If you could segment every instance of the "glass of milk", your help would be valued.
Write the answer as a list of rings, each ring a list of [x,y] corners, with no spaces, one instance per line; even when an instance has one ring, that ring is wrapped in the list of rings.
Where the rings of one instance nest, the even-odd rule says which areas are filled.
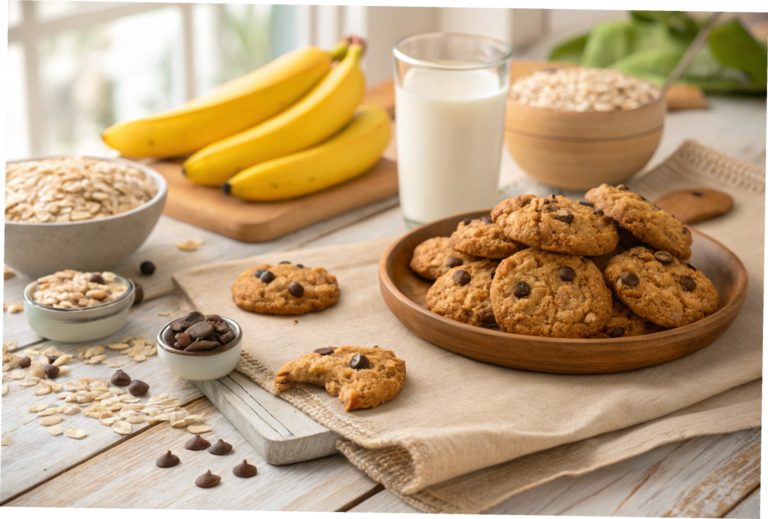
[[[408,227],[412,228],[433,220],[468,211],[490,209],[496,204],[503,142],[506,99],[509,89],[509,79],[512,50],[510,45],[490,38],[461,34],[429,33],[405,37],[394,46],[395,70],[396,131],[400,204]]]

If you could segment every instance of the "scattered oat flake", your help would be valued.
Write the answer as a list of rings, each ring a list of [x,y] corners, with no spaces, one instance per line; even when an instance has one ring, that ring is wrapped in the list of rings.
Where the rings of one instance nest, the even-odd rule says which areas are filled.
[[[57,410],[58,413],[68,415],[74,415],[80,413],[81,409],[78,406],[74,405],[66,405],[59,407]]]
[[[50,416],[43,418],[41,418],[38,422],[40,425],[45,426],[49,426],[57,424],[63,421],[62,417],[58,415],[54,415],[56,416]]]
[[[51,406],[47,404],[37,404],[28,408],[29,412],[32,413],[37,413],[46,409]]]
[[[50,394],[52,391],[51,387],[47,385],[43,384],[38,384],[37,388],[34,393],[34,395],[39,396]]]
[[[4,379],[19,380],[23,379],[26,375],[25,371],[19,370],[13,370],[15,371],[11,371],[5,375]]]
[[[200,245],[204,244],[205,239],[191,239],[189,240],[181,241],[174,243],[178,248],[183,251],[194,251],[198,249]]]
[[[7,310],[12,314],[14,314],[19,313],[23,311],[23,306],[24,305],[16,303],[18,304],[14,304],[8,305]]]
[[[50,435],[54,436],[58,436],[64,433],[63,428],[59,424],[47,427],[47,430]]]
[[[166,317],[171,315],[172,313],[172,311],[166,311],[156,314],[159,316]]]
[[[9,446],[13,444],[13,440],[10,437],[4,436],[3,435],[0,441],[0,445],[5,446]]]
[[[112,429],[117,433],[122,435],[126,435],[132,433],[132,427],[129,423],[122,421],[117,421],[112,425]]]
[[[107,344],[107,348],[113,350],[123,350],[129,348],[129,344],[121,342],[122,343],[115,343]]]
[[[6,267],[4,267],[4,280],[6,280],[12,278],[15,274],[12,270]]]
[[[54,415],[58,413],[58,408],[54,407],[50,407],[39,412],[37,414],[38,417],[45,417]]]
[[[200,424],[196,425],[191,425],[187,427],[187,431],[193,434],[202,433],[208,432],[212,430],[211,426],[207,424]]]
[[[9,387],[6,385],[2,385],[2,396],[6,396],[7,395],[9,391]]]
[[[72,428],[65,430],[64,433],[68,437],[76,439],[80,439],[84,438],[87,434],[85,430],[78,428]]]

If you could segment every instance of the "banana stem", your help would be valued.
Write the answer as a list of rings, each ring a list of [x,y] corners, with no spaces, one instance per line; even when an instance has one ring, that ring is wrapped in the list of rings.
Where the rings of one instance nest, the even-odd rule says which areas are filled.
[[[348,38],[345,38],[337,43],[329,52],[332,57],[334,61],[339,61],[343,60],[346,55],[348,50],[348,46],[350,42]]]

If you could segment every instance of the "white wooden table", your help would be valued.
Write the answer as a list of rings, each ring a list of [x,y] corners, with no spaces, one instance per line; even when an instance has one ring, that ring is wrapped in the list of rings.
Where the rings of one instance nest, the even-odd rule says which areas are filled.
[[[49,435],[27,408],[37,402],[59,402],[51,396],[34,397],[31,390],[9,381],[10,393],[2,399],[2,435],[13,439],[13,445],[2,448],[1,503],[6,506],[157,508],[385,512],[415,512],[339,455],[282,467],[269,466],[194,386],[170,374],[154,356],[144,362],[130,367],[133,375],[148,382],[155,394],[164,391],[182,399],[189,410],[206,415],[216,434],[234,445],[238,460],[245,457],[258,466],[259,475],[252,480],[231,480],[210,491],[194,487],[194,479],[209,468],[220,472],[232,470],[233,460],[193,455],[179,448],[182,464],[169,473],[154,468],[154,461],[166,445],[180,445],[191,435],[166,424],[137,426],[126,438],[82,415],[66,418],[66,425],[87,429],[89,437],[81,441]],[[643,455],[582,476],[561,478],[519,495],[494,508],[490,513],[509,514],[734,517],[757,518],[759,513],[760,429],[724,435],[708,436],[663,446]],[[116,270],[136,278],[145,286],[145,302],[134,308],[127,330],[115,335],[154,333],[167,316],[158,314],[183,312],[181,298],[170,279],[172,273],[203,263],[251,256],[270,251],[334,245],[390,236],[394,238],[406,231],[396,199],[389,199],[263,244],[243,244],[163,216],[145,245]],[[764,166],[766,153],[766,100],[758,98],[711,98],[711,110],[670,113],[662,144],[650,166],[660,162],[688,137],[738,158]],[[503,176],[504,194],[536,193],[549,194],[553,189],[531,181],[505,155]],[[3,314],[3,339],[28,346],[43,342],[27,327],[25,315]],[[26,279],[18,275],[4,282],[4,302],[19,303]],[[75,361],[71,375],[108,378],[114,370],[104,365],[88,366]],[[181,252],[173,245],[176,240],[204,237],[206,243],[196,252]],[[155,261],[158,270],[152,277],[143,277],[136,272],[142,260]]]

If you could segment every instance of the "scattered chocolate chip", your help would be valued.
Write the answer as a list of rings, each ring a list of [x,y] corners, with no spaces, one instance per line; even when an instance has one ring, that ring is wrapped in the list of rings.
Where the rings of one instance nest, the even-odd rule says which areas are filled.
[[[192,339],[204,338],[210,335],[214,332],[214,327],[209,322],[205,321],[199,321],[194,324],[186,329],[185,333],[189,335]]]
[[[483,310],[478,314],[478,318],[480,322],[486,325],[495,325],[496,321],[495,316],[491,310]]]
[[[523,281],[516,283],[513,287],[513,294],[519,298],[524,297],[530,294],[531,289],[528,283]]]
[[[302,269],[300,268],[304,268],[304,265],[300,264],[296,264],[296,267]]]
[[[18,366],[22,368],[26,368],[30,366],[31,364],[31,359],[27,356],[21,358],[18,362]]]
[[[292,282],[287,286],[289,293],[295,297],[299,298],[303,297],[304,293],[304,287],[300,284],[296,282]]]
[[[584,200],[580,201],[579,200],[579,204],[584,206],[593,207],[594,207],[594,204],[588,201]]]
[[[134,285],[134,301],[132,306],[139,305],[143,301],[144,297],[144,293],[143,286],[139,283],[135,281],[131,280]]]
[[[128,374],[123,371],[118,369],[113,375],[110,381],[111,384],[118,386],[128,386],[132,382],[131,378]]]
[[[176,342],[175,335],[171,327],[166,327],[163,332],[162,337],[163,341],[168,345],[171,346]]]
[[[559,274],[560,278],[564,281],[572,281],[576,278],[576,273],[574,269],[568,266],[564,266],[559,269]]]
[[[49,364],[52,364],[60,357],[56,356],[47,356],[47,357]]]
[[[485,224],[492,224],[493,222],[493,220],[489,217],[484,216],[484,217],[481,218],[481,222]]]
[[[213,475],[209,469],[208,472],[197,478],[195,482],[195,485],[201,488],[208,488],[216,486],[221,480],[220,476]]]
[[[198,432],[195,437],[189,440],[185,444],[185,448],[188,450],[197,451],[204,450],[211,446],[210,442],[206,441]]]
[[[617,327],[610,331],[609,336],[609,337],[616,338],[621,337],[625,334],[625,329],[621,327]]]
[[[626,271],[620,275],[620,279],[625,285],[633,287],[638,286],[639,282],[638,276],[633,272]]]
[[[225,455],[232,451],[233,448],[232,445],[227,443],[220,439],[215,443],[209,448],[208,447],[208,452],[215,455]]]
[[[674,260],[673,256],[668,252],[666,251],[658,251],[654,253],[654,255],[655,259],[662,263],[672,263]]]
[[[228,344],[234,340],[236,336],[235,332],[230,330],[230,331],[219,336],[219,340],[222,345],[224,345]]]
[[[555,219],[564,223],[569,224],[573,221],[574,217],[572,214],[565,214],[563,215],[555,215],[554,218]]]
[[[155,272],[156,268],[156,266],[150,261],[145,261],[140,264],[140,270],[142,274],[147,275],[151,275]]]
[[[681,276],[680,281],[681,285],[685,291],[691,292],[695,290],[697,286],[695,282],[692,277],[688,276]]]
[[[273,281],[276,277],[271,271],[267,270],[260,275],[260,279],[264,282],[268,284]]]
[[[279,264],[291,264],[291,262],[289,261],[283,261],[279,262]]]
[[[359,370],[368,369],[370,365],[369,359],[364,355],[360,354],[356,354],[349,363],[349,366],[354,369]]]
[[[181,462],[178,456],[172,454],[171,450],[169,450],[156,460],[156,465],[161,468],[168,468],[176,466]]]
[[[262,269],[258,269],[254,271],[254,276],[257,277],[261,277],[261,275],[266,271]]]
[[[57,366],[50,364],[43,367],[47,378],[52,379],[54,379],[58,377],[60,373],[60,368]]]
[[[90,276],[89,280],[90,282],[100,284],[105,284],[105,282],[102,276],[98,273],[94,273]]]
[[[455,272],[452,276],[452,278],[458,285],[462,286],[467,284],[471,281],[471,277],[469,273],[463,269]]]
[[[249,478],[257,475],[257,467],[248,463],[246,459],[244,459],[242,464],[237,465],[233,470],[233,474],[237,477],[242,478]]]
[[[472,218],[466,218],[459,222],[465,224],[463,225],[468,225],[472,222]]]
[[[451,268],[458,267],[456,266],[460,266],[463,264],[463,260],[459,258],[451,257],[446,261],[446,265]]]
[[[325,347],[323,348],[319,348],[313,351],[321,356],[325,356],[330,355],[335,351],[335,347]]]
[[[140,380],[133,380],[129,385],[127,389],[129,393],[136,397],[140,397],[144,395],[148,392],[149,388],[148,384]]]

